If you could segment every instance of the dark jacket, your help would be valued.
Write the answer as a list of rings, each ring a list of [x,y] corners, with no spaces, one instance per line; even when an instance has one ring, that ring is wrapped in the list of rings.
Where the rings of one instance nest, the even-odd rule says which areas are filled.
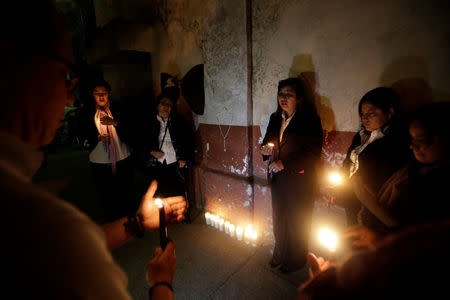
[[[402,127],[392,126],[384,132],[385,136],[370,143],[358,156],[359,167],[354,176],[360,176],[363,183],[376,193],[390,176],[406,164],[411,159],[412,155],[409,146],[409,141],[407,131]],[[363,206],[359,216],[361,222],[365,225],[374,230],[381,231],[380,222],[374,221],[378,219]],[[343,171],[346,176],[349,176],[351,163],[350,157],[352,150],[361,144],[361,137],[359,131],[354,137],[343,164]],[[355,194],[351,190],[346,193],[345,199],[340,199],[338,203],[348,209],[356,207],[362,207]]]
[[[189,126],[185,123],[181,117],[176,115],[172,115],[169,117],[168,130],[176,154],[177,160],[183,160],[187,162],[192,161],[193,153],[193,136],[189,130]],[[155,114],[151,119],[149,124],[147,126],[147,130],[143,132],[143,133],[139,147],[139,157],[144,160],[151,157],[150,151],[159,151],[159,143],[160,123]]]
[[[99,133],[95,124],[94,118],[96,111],[95,107],[89,107],[87,108],[83,108],[80,113],[80,122],[81,138],[88,141],[88,145],[87,149],[91,151],[95,148],[98,142],[98,137]],[[126,143],[130,148],[132,144],[132,131],[129,123],[126,119],[122,112],[118,103],[110,104],[110,110],[114,120],[118,121],[118,125],[114,127],[122,143]]]
[[[412,157],[409,148],[409,141],[407,131],[402,128],[393,126],[384,132],[385,136],[372,142],[360,153],[358,158],[359,164],[359,169],[355,175],[361,176],[362,180],[366,183],[376,192],[386,180],[396,171],[405,165]],[[361,137],[359,132],[356,133],[350,146],[343,164],[344,171],[347,177],[349,175],[351,163],[350,154],[357,146],[361,145]]]
[[[273,161],[281,160],[285,168],[281,172],[292,174],[316,174],[316,170],[317,164],[320,158],[323,141],[323,133],[320,118],[315,114],[308,114],[297,111],[284,131],[282,141],[279,143],[279,139],[282,117],[280,113],[273,113],[270,118],[263,144],[274,143],[274,154]],[[263,156],[264,161],[270,158],[268,156]]]

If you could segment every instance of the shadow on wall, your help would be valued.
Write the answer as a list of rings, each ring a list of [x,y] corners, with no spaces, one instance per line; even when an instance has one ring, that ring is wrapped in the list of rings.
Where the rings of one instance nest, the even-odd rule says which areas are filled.
[[[385,86],[390,86],[400,95],[400,108],[401,112],[407,120],[410,120],[412,114],[423,105],[433,102],[450,101],[450,95],[448,92],[434,89],[432,89],[429,83],[430,77],[428,66],[424,58],[416,56],[407,56],[396,59],[386,67],[380,78],[380,85]]]
[[[426,61],[423,57],[415,56],[404,56],[396,59],[387,66],[381,75],[380,80],[380,86],[390,86],[397,92],[400,98],[400,112],[408,122],[411,118],[412,114],[420,107],[425,104],[433,102],[434,99],[433,92],[429,84],[430,75]]]
[[[323,130],[328,132],[333,131],[336,129],[335,117],[330,100],[316,92],[319,85],[318,77],[314,67],[311,54],[300,54],[295,56],[294,56],[289,73],[289,77],[297,77],[301,79],[305,85],[306,89],[307,101],[313,102],[321,119]]]

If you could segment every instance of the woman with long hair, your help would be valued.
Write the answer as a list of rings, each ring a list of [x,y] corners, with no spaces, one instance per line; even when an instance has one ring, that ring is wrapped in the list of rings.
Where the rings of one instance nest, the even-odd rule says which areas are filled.
[[[320,119],[315,110],[313,104],[307,101],[302,81],[296,77],[279,81],[277,97],[277,110],[271,115],[266,134],[263,140],[261,150],[264,160],[269,160],[268,171],[272,197],[273,225],[273,230],[275,238],[275,245],[272,258],[269,264],[273,268],[278,267],[282,273],[296,271],[303,267],[306,262],[312,215],[317,187],[317,179],[316,168],[320,158],[323,140],[323,133]]]

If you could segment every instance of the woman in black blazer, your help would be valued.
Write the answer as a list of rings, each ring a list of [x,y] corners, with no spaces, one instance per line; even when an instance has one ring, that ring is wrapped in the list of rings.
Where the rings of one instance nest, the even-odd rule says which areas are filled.
[[[305,97],[304,86],[299,78],[289,78],[279,82],[277,99],[278,109],[271,116],[261,150],[264,160],[269,160],[268,175],[271,187],[273,216],[273,228],[275,239],[275,246],[272,259],[269,264],[274,268],[280,266],[280,271],[284,273],[295,271],[303,267],[306,262],[312,215],[317,187],[317,179],[316,168],[320,158],[323,141],[323,133],[320,119],[314,108],[314,104],[308,102]]]
[[[192,145],[193,141],[192,135],[187,129],[189,128],[184,122],[181,116],[177,115],[175,106],[176,100],[173,96],[163,91],[156,99],[157,107],[153,115],[150,119],[143,136],[140,148],[141,165],[147,177],[157,180],[158,184],[157,195],[161,197],[167,197],[180,195],[185,196],[185,180],[187,164],[192,159],[193,151]],[[152,165],[148,164],[152,161]]]
[[[348,180],[348,184],[344,185],[335,191],[336,203],[346,208],[347,225],[359,225],[348,229],[348,235],[355,239],[354,245],[359,244],[358,240],[366,234],[365,227],[384,235],[387,228],[366,206],[362,205],[355,192],[361,186],[368,187],[375,195],[384,183],[391,175],[406,164],[412,157],[409,147],[409,141],[406,123],[399,120],[398,105],[398,95],[389,87],[378,87],[366,93],[360,100],[358,109],[362,125],[360,131],[356,133],[350,146],[341,171]]]

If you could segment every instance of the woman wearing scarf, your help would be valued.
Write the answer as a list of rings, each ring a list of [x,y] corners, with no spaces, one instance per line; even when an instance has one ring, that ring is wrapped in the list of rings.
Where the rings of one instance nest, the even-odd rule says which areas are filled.
[[[121,119],[118,111],[113,109],[109,99],[111,88],[107,82],[102,80],[94,84],[92,94],[95,101],[95,110],[91,110],[87,116],[86,125],[86,132],[90,150],[89,159],[95,184],[105,212],[106,221],[114,220],[133,212],[137,209],[137,204],[135,200],[133,185],[134,171],[129,148],[127,142],[129,135]]]

